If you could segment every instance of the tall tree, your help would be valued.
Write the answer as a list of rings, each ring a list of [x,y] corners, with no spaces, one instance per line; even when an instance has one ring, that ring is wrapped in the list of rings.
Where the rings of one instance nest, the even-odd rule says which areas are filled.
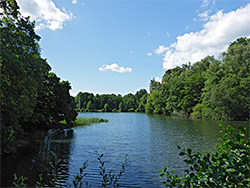
[[[3,145],[7,143],[11,145],[10,141],[21,133],[17,131],[21,130],[20,122],[28,120],[33,114],[36,103],[36,99],[38,88],[43,80],[44,75],[50,70],[50,68],[46,61],[40,57],[40,51],[38,43],[40,37],[34,33],[34,22],[30,22],[29,18],[25,18],[21,16],[18,10],[19,8],[15,0],[1,0],[0,5],[3,10],[0,21],[1,33],[0,41],[1,51],[0,65],[1,71],[1,83],[0,87],[1,103],[1,135]]]
[[[1,34],[0,40],[1,52],[0,61],[1,75],[0,79],[1,112],[1,140],[4,147],[2,152],[15,150],[15,139],[20,135],[24,128],[31,130],[35,127],[36,123],[42,124],[44,122],[57,122],[64,120],[70,122],[75,119],[76,114],[71,108],[71,98],[69,94],[70,86],[68,82],[61,81],[55,74],[49,73],[50,69],[51,69],[45,59],[41,58],[39,44],[40,37],[34,31],[35,23],[30,21],[28,17],[23,17],[19,12],[19,8],[15,0],[0,0],[0,6],[3,10],[0,20]],[[43,107],[44,111],[38,109],[39,105]]]

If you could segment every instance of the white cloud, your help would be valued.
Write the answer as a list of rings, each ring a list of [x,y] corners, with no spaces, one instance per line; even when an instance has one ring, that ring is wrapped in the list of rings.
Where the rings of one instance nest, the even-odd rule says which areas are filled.
[[[99,71],[103,71],[101,72],[109,70],[115,72],[121,73],[130,72],[132,71],[132,68],[126,67],[126,68],[122,66],[117,65],[119,64],[114,63],[110,65],[101,65],[103,66],[99,68]]]
[[[203,12],[198,14],[198,18],[199,16],[201,20],[204,21],[208,21],[209,19],[209,12],[211,11],[208,10]]]
[[[80,5],[84,6],[85,4],[86,3],[76,0],[72,0],[72,4],[76,5]]]
[[[205,8],[209,6],[209,5],[214,6],[216,2],[216,0],[203,0],[202,3],[201,8]]]
[[[162,78],[158,77],[155,77],[155,81],[158,82],[162,83],[160,82],[162,82]]]
[[[78,92],[71,90],[73,89],[69,90],[71,96],[72,96],[76,97],[77,95],[80,91],[76,91]]]
[[[169,51],[169,48],[162,45],[161,45],[155,50],[154,51],[157,55],[158,53],[158,55],[163,53],[167,51],[168,49]]]
[[[146,54],[148,55],[146,56],[152,56],[152,53],[150,52]]]
[[[189,62],[194,63],[209,55],[219,56],[219,55],[226,50],[230,42],[232,42],[240,37],[250,37],[250,2],[249,4],[234,11],[227,13],[223,13],[223,11],[220,11],[213,15],[209,17],[209,20],[203,25],[203,29],[200,31],[187,33],[177,37],[177,41],[168,47],[163,46],[159,46],[155,51],[155,53],[160,54],[164,54],[163,63],[163,69],[170,69],[181,65]]]
[[[203,0],[202,3],[201,7],[207,7],[209,4],[209,0]]]
[[[72,0],[72,4],[77,4],[79,2],[76,0]]]
[[[170,34],[168,31],[166,34],[169,38]]]
[[[130,54],[134,54],[134,51],[130,51]]]
[[[62,9],[62,10],[57,7],[56,6],[52,0],[17,0],[18,4],[20,7],[20,12],[25,16],[30,16],[32,20],[36,20],[36,30],[39,30],[47,28],[53,30],[62,29],[65,22],[72,19],[73,18],[73,14],[72,13],[68,13],[65,9]]]

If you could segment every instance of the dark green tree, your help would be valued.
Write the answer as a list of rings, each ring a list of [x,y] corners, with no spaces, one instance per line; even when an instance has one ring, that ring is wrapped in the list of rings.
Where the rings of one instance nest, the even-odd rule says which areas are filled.
[[[62,81],[54,74],[49,72],[51,68],[48,64],[45,59],[41,58],[39,44],[40,37],[34,31],[35,23],[30,21],[28,17],[23,17],[19,12],[19,8],[15,0],[0,0],[0,6],[3,10],[0,20],[1,34],[0,41],[1,51],[0,62],[1,74],[0,81],[1,109],[1,139],[3,148],[2,149],[3,152],[10,152],[15,150],[16,143],[15,140],[22,135],[23,129],[31,131],[44,123],[49,125],[49,123],[57,123],[62,120],[69,122],[73,121],[76,115],[76,114],[72,108],[72,99],[69,94],[70,86],[68,82]],[[41,109],[37,109],[41,106]]]
[[[21,16],[18,10],[19,8],[15,0],[0,0],[0,6],[3,10],[0,22],[1,32],[0,43],[1,49],[0,64],[1,74],[0,81],[1,109],[1,136],[2,146],[6,146],[8,148],[1,148],[5,151],[15,150],[15,141],[16,137],[21,135],[21,126],[22,122],[27,121],[32,116],[36,102],[36,98],[39,86],[42,81],[44,76],[50,69],[50,68],[46,61],[40,57],[40,51],[38,43],[40,38],[34,31],[34,22],[30,22],[29,18],[25,18]]]
[[[109,104],[106,103],[104,106],[105,113],[106,112],[111,112],[111,108],[110,108]]]
[[[87,104],[87,106],[86,110],[89,110],[87,111],[92,112],[94,109],[94,107],[91,101],[90,100]]]
[[[123,102],[120,102],[119,106],[119,110],[120,112],[124,112],[125,111]]]

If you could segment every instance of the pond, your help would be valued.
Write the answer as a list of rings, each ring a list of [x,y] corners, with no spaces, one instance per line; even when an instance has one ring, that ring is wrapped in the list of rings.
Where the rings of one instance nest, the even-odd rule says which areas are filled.
[[[35,175],[41,172],[45,174],[49,172],[50,151],[54,151],[62,159],[61,168],[59,175],[61,178],[60,182],[63,186],[72,187],[72,180],[82,166],[84,161],[88,161],[88,168],[83,172],[87,173],[86,179],[92,187],[99,187],[101,179],[98,159],[98,153],[104,155],[103,158],[107,169],[113,168],[115,174],[117,174],[121,168],[121,164],[127,155],[128,161],[125,168],[125,172],[119,182],[121,187],[162,187],[158,170],[162,169],[166,166],[178,174],[182,174],[185,164],[182,157],[178,155],[179,151],[177,145],[186,148],[190,147],[193,151],[214,150],[220,136],[218,122],[210,120],[200,120],[178,119],[166,116],[154,115],[148,115],[140,113],[79,113],[79,117],[96,117],[108,119],[109,123],[102,123],[79,127],[69,130],[58,132],[50,130],[46,133],[33,135],[31,143],[26,148],[22,148],[15,157],[11,158],[1,167],[5,174],[2,179],[3,184],[8,185],[13,179],[11,173],[16,172],[18,174],[30,177],[28,183],[35,183]]]

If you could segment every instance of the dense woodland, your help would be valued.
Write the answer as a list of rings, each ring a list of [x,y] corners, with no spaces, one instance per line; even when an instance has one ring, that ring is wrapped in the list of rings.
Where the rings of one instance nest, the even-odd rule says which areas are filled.
[[[84,112],[101,110],[107,112],[115,111],[128,112],[145,112],[151,114],[160,114],[187,117],[232,120],[245,120],[249,118],[250,110],[250,39],[244,38],[240,38],[231,43],[226,52],[223,53],[221,59],[216,59],[212,56],[208,56],[195,64],[188,63],[176,68],[167,70],[163,76],[161,83],[154,80],[150,80],[150,94],[144,89],[137,91],[135,95],[129,94],[124,96],[112,94],[101,95],[90,93],[84,93],[80,92],[75,98],[75,106],[78,111]]]
[[[76,119],[77,114],[74,109],[73,100],[69,93],[70,88],[70,83],[67,81],[62,81],[57,75],[52,72],[50,72],[51,68],[45,59],[42,58],[40,54],[39,41],[40,37],[35,33],[34,29],[35,23],[20,15],[16,1],[12,0],[0,0],[0,6],[4,11],[1,17],[0,23],[1,31],[1,37],[0,41],[1,51],[0,63],[1,69],[1,86],[0,94],[1,96],[1,147],[2,151],[7,153],[15,151],[17,143],[17,139],[21,137],[23,133],[28,131],[30,132],[36,129],[47,129],[53,127],[51,126],[62,127],[60,122],[65,120],[69,124]]]
[[[179,114],[199,118],[203,117],[206,118],[232,120],[245,120],[249,118],[250,110],[250,39],[244,38],[240,38],[231,43],[226,52],[223,53],[221,59],[216,59],[211,56],[209,56],[194,64],[193,65],[187,64],[166,71],[162,79],[162,83],[158,83],[151,79],[150,94],[147,100],[146,109],[146,113],[153,113],[171,115]]]
[[[184,62],[182,66],[167,70],[164,75],[161,83],[154,80],[150,80],[150,94],[144,89],[139,90],[135,95],[129,94],[124,96],[112,94],[96,95],[89,93],[84,93],[80,92],[76,97],[70,97],[69,90],[71,89],[69,81],[62,81],[55,73],[51,72],[51,68],[46,60],[41,57],[39,43],[40,37],[34,31],[35,23],[30,21],[29,17],[23,17],[19,12],[19,8],[15,0],[1,0],[0,5],[3,10],[0,21],[1,33],[0,46],[1,44],[1,55],[0,59],[1,73],[0,83],[1,107],[1,140],[3,152],[11,152],[15,150],[17,144],[16,140],[23,135],[24,132],[30,132],[36,129],[48,129],[52,127],[62,127],[64,122],[71,124],[76,118],[77,114],[75,110],[82,112],[100,111],[109,112],[141,112],[197,118],[203,118],[233,120],[245,120],[249,118],[250,110],[250,39],[244,38],[240,38],[230,44],[226,52],[223,53],[220,59],[209,56],[194,64]]]
[[[112,94],[94,95],[93,93],[89,93],[85,92],[84,93],[80,92],[78,94],[75,98],[75,106],[77,110],[77,111],[84,112],[100,111],[107,112],[119,112],[117,111],[124,112],[145,112],[145,106],[147,102],[147,100],[148,92],[144,89],[140,89],[142,90],[137,91],[135,95],[131,94],[131,93],[124,96]]]

